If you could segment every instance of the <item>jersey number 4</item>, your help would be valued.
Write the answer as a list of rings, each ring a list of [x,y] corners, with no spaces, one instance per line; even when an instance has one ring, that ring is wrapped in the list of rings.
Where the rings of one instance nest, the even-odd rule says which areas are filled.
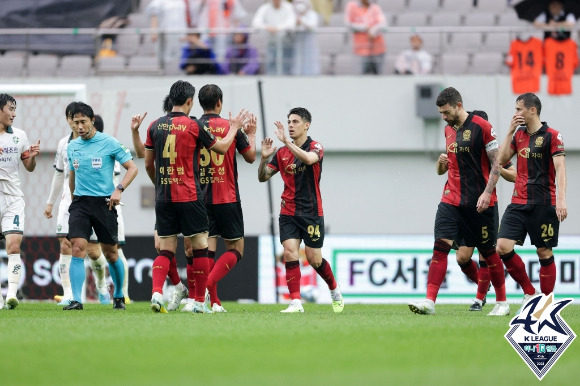
[[[164,146],[162,154],[163,158],[169,158],[170,164],[174,164],[177,157],[177,153],[175,149],[176,145],[176,135],[170,135],[172,134],[168,135]]]

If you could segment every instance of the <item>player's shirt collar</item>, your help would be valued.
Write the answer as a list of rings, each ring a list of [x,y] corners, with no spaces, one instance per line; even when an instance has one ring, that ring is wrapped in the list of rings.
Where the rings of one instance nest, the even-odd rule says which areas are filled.
[[[13,130],[11,126],[8,126],[6,129],[6,133],[13,134]]]

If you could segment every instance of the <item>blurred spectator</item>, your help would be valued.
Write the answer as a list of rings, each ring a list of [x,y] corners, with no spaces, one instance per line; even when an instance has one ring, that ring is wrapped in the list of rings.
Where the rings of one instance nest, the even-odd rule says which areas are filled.
[[[269,2],[260,6],[257,11],[252,21],[252,27],[268,32],[268,41],[266,57],[266,74],[281,74],[288,75],[291,73],[292,55],[292,33],[296,25],[296,17],[293,6],[288,2],[284,0],[269,0]]]
[[[386,26],[386,22],[384,14],[379,5],[370,3],[370,0],[352,0],[346,4],[344,13],[345,19],[345,25],[353,31],[353,46],[354,52],[360,59],[360,72],[363,74],[380,74],[382,69],[382,65],[386,48],[384,39],[382,33]]]
[[[334,5],[333,4],[333,0],[312,0],[312,7],[314,11],[318,13],[323,20],[324,25],[328,25],[333,12]]]
[[[562,30],[562,28],[570,28],[574,27],[576,20],[575,15],[566,11],[561,0],[554,0],[550,2],[546,11],[541,13],[534,21],[534,26],[541,29],[558,27],[558,30],[546,31],[544,33],[544,38],[552,37],[557,40],[564,40],[570,38],[572,32]]]
[[[154,44],[159,41],[159,31],[164,32],[164,41],[162,42],[163,50],[162,55],[165,62],[176,61],[179,57],[184,38],[185,30],[188,26],[187,20],[191,19],[187,11],[188,5],[187,0],[152,0],[147,7],[145,11],[151,18],[151,27],[154,31],[151,35],[151,39]]]
[[[191,9],[192,18],[190,26],[206,29],[224,29],[237,27],[241,21],[247,14],[240,0],[189,0]],[[222,32],[222,33],[210,32],[206,34],[202,35],[202,39],[209,42],[219,60],[223,59],[228,46],[231,42],[230,34]]]
[[[194,33],[190,34],[187,34],[187,44],[183,47],[180,67],[188,75],[216,74],[220,74],[221,70],[217,64],[215,56],[211,48],[202,41],[199,33]]]
[[[98,53],[97,58],[100,58],[113,57],[117,55],[117,53],[113,48],[113,41],[110,37],[102,40],[101,46]]]
[[[229,47],[226,53],[224,61],[222,65],[222,71],[224,74],[253,75],[258,73],[260,67],[257,49],[249,44],[248,40],[249,36],[248,33],[236,32],[233,36],[233,45]]]
[[[413,74],[417,75],[422,74],[429,74],[432,70],[432,63],[433,59],[431,54],[422,49],[423,41],[419,35],[412,35],[410,38],[411,49],[405,50],[398,55],[395,64],[395,72],[398,74]]]
[[[310,0],[294,0],[293,5],[296,15],[296,31],[294,35],[293,50],[293,62],[292,75],[317,75],[320,73],[319,50],[316,32],[315,31],[319,24],[319,16],[312,8]]]

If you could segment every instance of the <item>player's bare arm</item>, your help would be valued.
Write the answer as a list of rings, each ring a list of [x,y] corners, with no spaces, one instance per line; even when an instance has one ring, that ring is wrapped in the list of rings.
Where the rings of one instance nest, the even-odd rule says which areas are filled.
[[[26,159],[22,160],[23,164],[24,165],[26,170],[30,172],[34,171],[36,166],[36,158],[40,153],[40,140],[38,140],[35,144],[31,145],[29,151],[29,157]]]
[[[243,130],[248,138],[250,145],[250,149],[242,154],[243,157],[246,162],[252,164],[256,158],[256,154],[255,137],[257,125],[257,118],[254,114],[250,114],[247,122]]]
[[[305,151],[295,144],[293,142],[290,137],[286,135],[286,130],[283,125],[280,121],[276,121],[275,124],[277,128],[275,131],[275,133],[279,140],[301,161],[307,165],[312,165],[320,160],[318,154],[314,152],[307,152]]]
[[[447,154],[443,153],[439,156],[436,166],[436,170],[438,175],[442,175],[448,171],[448,158]]]
[[[557,188],[556,201],[556,212],[558,219],[560,222],[564,221],[567,217],[566,192],[567,184],[565,164],[565,157],[562,155],[557,155],[553,157],[554,166],[556,173],[556,184]]]
[[[215,144],[210,148],[217,153],[222,155],[226,153],[233,141],[238,130],[242,128],[244,124],[247,120],[249,116],[249,112],[244,109],[242,109],[234,119],[230,111],[229,115],[229,119],[230,129],[227,135],[222,140],[218,139]]]
[[[273,139],[266,137],[261,143],[261,159],[260,164],[258,170],[258,178],[260,182],[264,182],[269,180],[276,172],[271,167],[267,166],[270,158],[276,151],[277,147],[273,147]]]
[[[512,164],[509,168],[505,168],[505,167],[500,168],[500,174],[503,179],[509,182],[515,182],[517,176],[517,172],[515,167]]]
[[[147,114],[147,111],[142,115],[135,115],[132,117],[131,124],[132,139],[134,148],[137,158],[145,158],[145,150],[144,145],[140,138],[139,131],[140,126]]]
[[[71,198],[74,198],[75,182],[75,172],[74,170],[70,170],[69,175],[69,187],[71,194]]]
[[[489,176],[487,185],[484,191],[479,198],[476,207],[479,214],[486,210],[489,206],[492,194],[499,179],[500,173],[499,169],[500,167],[498,162],[499,152],[496,144],[496,148],[488,150],[486,152],[491,165],[491,168]]]
[[[123,187],[123,190],[127,188],[131,183],[134,179],[138,173],[138,169],[136,165],[133,160],[129,160],[122,164],[126,171],[125,175],[120,183]],[[110,198],[109,205],[109,209],[120,203],[122,191],[116,188]]]
[[[155,153],[153,149],[148,149],[145,153],[145,168],[148,175],[150,179],[154,186],[156,183],[155,160]]]

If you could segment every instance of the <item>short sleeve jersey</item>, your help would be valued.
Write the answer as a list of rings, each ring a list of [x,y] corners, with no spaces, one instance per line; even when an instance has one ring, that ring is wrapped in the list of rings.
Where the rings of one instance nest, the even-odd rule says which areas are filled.
[[[21,161],[29,158],[29,151],[30,145],[26,133],[20,129],[12,127],[8,127],[5,133],[0,136],[0,148],[4,149],[0,157],[0,193],[16,196],[24,196],[20,187],[19,168]]]
[[[251,147],[247,136],[243,131],[238,130],[235,137],[232,146],[231,145],[224,156],[203,147],[200,151],[199,163],[200,167],[200,182],[206,204],[219,204],[240,202],[240,197],[237,179],[238,175],[237,171],[236,150],[241,154],[247,152]],[[226,136],[230,129],[228,120],[222,118],[216,114],[204,114],[199,120],[216,138],[221,139]]]
[[[284,215],[301,216],[323,216],[323,212],[322,201],[320,191],[320,183],[324,150],[321,144],[308,137],[307,141],[300,148],[307,152],[315,152],[320,160],[312,165],[306,165],[301,161],[285,146],[277,150],[274,156],[267,166],[274,170],[279,171],[284,182],[284,189],[282,195],[280,214]]]
[[[448,179],[445,185],[441,201],[456,206],[475,206],[480,196],[484,191],[488,182],[491,166],[487,153],[488,150],[498,149],[498,144],[496,140],[496,135],[489,122],[480,117],[470,114],[461,128],[456,129],[448,125],[445,127],[446,147],[448,159]],[[490,206],[496,205],[497,197],[494,189],[490,202]]]
[[[173,112],[152,122],[148,129],[146,141],[144,145],[146,150],[155,152],[156,202],[192,202],[203,198],[199,181],[199,152],[201,147],[211,148],[217,140],[211,132],[195,120],[180,112]]]
[[[69,162],[69,169],[75,171],[75,185],[74,196],[87,196],[106,197],[111,195],[115,188],[112,178],[115,160],[124,163],[132,159],[131,152],[115,138],[104,133],[96,132],[92,138],[85,140],[79,137],[69,143],[67,151]]]
[[[521,204],[555,205],[556,197],[555,170],[553,160],[553,156],[566,156],[562,136],[559,132],[547,126],[547,123],[543,122],[542,128],[530,136],[525,127],[518,129],[514,134],[510,146],[516,152],[517,160],[517,175],[512,198],[512,203]]]
[[[547,38],[544,43],[544,49],[546,72],[548,79],[548,93],[554,95],[566,95],[572,93],[572,79],[575,70],[578,65],[577,45],[572,39],[558,40],[551,38]]]
[[[70,135],[63,138],[59,141],[56,154],[55,153],[54,168],[58,171],[64,173],[63,192],[62,199],[71,201],[71,196],[69,186],[69,182],[68,178],[70,173],[68,156],[67,153],[68,144],[72,139],[72,132]]]
[[[506,62],[511,69],[512,89],[515,94],[520,94],[528,92],[537,92],[540,88],[540,80],[543,68],[543,52],[542,41],[537,38],[533,37],[528,40],[524,41],[517,39],[511,42],[510,48]]]

